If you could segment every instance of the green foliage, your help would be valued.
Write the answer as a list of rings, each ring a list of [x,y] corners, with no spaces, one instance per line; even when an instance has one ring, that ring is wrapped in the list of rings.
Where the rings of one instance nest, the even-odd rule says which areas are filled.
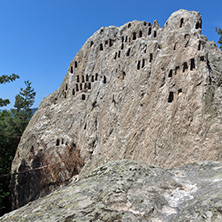
[[[220,29],[216,28],[216,31],[220,36],[218,43],[220,44],[220,48],[222,51],[222,29],[218,28]]]
[[[9,76],[8,75],[4,75],[0,76],[0,84],[1,84],[14,81],[15,79],[19,78],[19,76],[15,74],[13,74]]]
[[[15,154],[20,138],[28,123],[31,117],[32,113],[30,108],[34,103],[35,96],[36,94],[31,86],[31,82],[25,81],[26,88],[21,88],[19,94],[16,96],[14,105],[15,109],[11,109],[11,111],[4,110],[0,112],[0,175],[10,173],[11,171],[11,164]],[[11,207],[10,200],[10,192],[9,187],[10,181],[10,177],[0,178],[0,216],[9,211]],[[4,77],[5,80],[10,80]]]
[[[21,88],[19,93],[16,97],[16,99],[14,107],[19,111],[24,108],[25,112],[29,112],[30,111],[30,107],[34,104],[34,101],[36,93],[35,93],[33,88],[31,86],[31,82],[27,81],[25,81],[26,88],[25,89]]]
[[[15,133],[18,133],[18,137],[20,137],[25,129],[32,115],[32,112],[31,107],[34,103],[36,92],[34,92],[34,90],[31,86],[31,82],[27,81],[25,81],[26,88],[21,88],[19,93],[15,98],[15,102],[14,107],[17,109],[11,109],[12,112],[14,116],[13,120],[13,125]]]
[[[12,120],[12,116],[10,112],[5,110],[3,110],[0,114],[0,175],[8,173],[10,173],[10,169],[12,160],[14,156],[17,145],[16,141],[13,139],[13,135],[10,132],[10,124]],[[7,211],[7,209],[10,209],[9,195],[10,195],[9,189],[10,177],[9,177],[0,178],[0,215]]]
[[[15,74],[13,74],[9,76],[8,75],[4,75],[0,76],[0,84],[3,84],[11,82],[18,78],[19,78],[19,76]],[[0,98],[0,107],[2,107],[7,105],[11,102],[7,99],[4,99]]]

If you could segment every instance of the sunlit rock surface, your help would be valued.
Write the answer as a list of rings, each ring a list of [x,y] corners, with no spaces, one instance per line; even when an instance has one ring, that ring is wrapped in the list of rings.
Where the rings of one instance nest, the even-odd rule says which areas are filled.
[[[222,86],[222,54],[214,42],[210,42],[201,33],[202,21],[199,12],[180,10],[173,13],[166,22],[162,29],[155,20],[152,24],[148,22],[132,21],[120,27],[103,27],[87,40],[70,64],[66,75],[59,89],[44,99],[35,113],[23,135],[15,156],[12,166],[12,172],[17,172],[35,169],[43,166],[44,168],[14,176],[11,182],[13,193],[13,208],[17,208],[39,197],[49,193],[58,186],[68,182],[74,175],[84,176],[100,165],[113,160],[126,159],[131,159],[166,168],[183,165],[189,163],[206,160],[222,160]]]
[[[161,168],[149,166],[145,164],[130,160],[119,160],[117,161],[108,163],[98,168],[89,175],[75,182],[73,181],[68,185],[60,188],[48,195],[32,202],[16,210],[4,215],[0,220],[5,222],[22,221],[35,221],[60,222],[83,221],[90,222],[94,221],[115,222],[131,222],[141,221],[160,222],[186,222],[184,221],[200,222],[207,221],[222,222],[222,162],[205,161],[175,168],[170,170],[165,170]]]

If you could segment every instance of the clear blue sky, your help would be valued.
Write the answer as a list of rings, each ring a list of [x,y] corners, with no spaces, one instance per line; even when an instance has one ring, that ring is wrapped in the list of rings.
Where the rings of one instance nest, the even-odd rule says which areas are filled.
[[[222,0],[152,0],[114,0],[110,1],[98,0],[0,0],[0,75],[14,73],[20,75],[20,79],[8,84],[0,85],[0,98],[10,98],[11,104],[5,108],[12,108],[14,103],[14,97],[19,91],[20,87],[24,87],[24,80],[30,80],[37,94],[36,101],[33,107],[38,107],[42,99],[58,89],[67,71],[68,66],[80,48],[91,35],[101,27],[111,25],[120,26],[129,21],[136,20],[144,20],[152,23],[157,18],[161,28],[172,13],[177,10],[182,9],[200,11],[203,21],[203,28],[202,33],[210,40],[217,42],[219,37],[215,31],[215,27],[222,27]]]

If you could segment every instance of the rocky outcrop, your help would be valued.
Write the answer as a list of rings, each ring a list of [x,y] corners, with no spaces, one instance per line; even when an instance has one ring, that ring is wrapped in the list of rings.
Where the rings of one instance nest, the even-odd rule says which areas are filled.
[[[222,54],[214,42],[210,42],[201,33],[202,19],[198,12],[179,10],[171,15],[162,29],[155,20],[153,24],[146,22],[132,21],[120,27],[103,27],[90,37],[76,55],[70,65],[63,81],[59,89],[44,99],[31,120],[22,137],[12,164],[12,172],[33,170],[26,173],[13,176],[11,184],[13,191],[13,208],[20,207],[28,202],[48,193],[56,187],[63,184],[75,175],[83,176],[102,164],[116,159],[132,159],[167,168],[197,161],[222,159],[222,86]]]
[[[183,222],[187,221],[194,222],[211,221],[218,222],[222,222],[222,163],[210,161],[201,162],[169,170],[165,170],[161,168],[149,166],[145,164],[130,160],[120,160],[115,162],[111,162],[98,168],[88,176],[76,182],[72,182],[68,186],[62,187],[48,195],[32,202],[10,213],[3,216],[0,220],[5,222],[22,221],[43,221],[52,222],[85,221],[90,222],[94,221],[131,222],[141,221],[160,222]]]

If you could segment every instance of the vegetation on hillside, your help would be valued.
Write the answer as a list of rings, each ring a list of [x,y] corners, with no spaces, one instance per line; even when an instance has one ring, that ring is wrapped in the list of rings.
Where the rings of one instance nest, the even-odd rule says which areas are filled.
[[[19,94],[15,98],[14,109],[9,110],[11,111],[4,110],[0,112],[0,216],[7,212],[9,212],[11,208],[10,195],[10,190],[9,186],[10,182],[10,176],[6,177],[1,177],[1,175],[11,173],[11,164],[15,154],[20,138],[28,123],[32,115],[31,105],[33,105],[36,94],[31,86],[31,82],[25,80],[25,88],[21,88]],[[5,75],[0,76],[0,84],[9,83],[20,77],[17,75],[13,74],[9,76]],[[4,99],[0,98],[0,108],[10,103],[9,99]]]

